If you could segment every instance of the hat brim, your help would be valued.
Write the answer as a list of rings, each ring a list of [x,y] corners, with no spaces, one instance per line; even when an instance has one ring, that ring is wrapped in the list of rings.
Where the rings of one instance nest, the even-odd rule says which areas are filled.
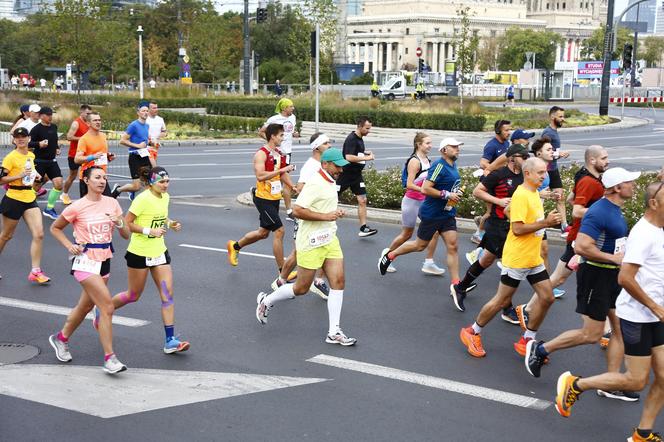
[[[457,144],[448,144],[441,146],[440,146],[438,150],[441,151],[446,147],[450,146],[453,147],[457,147],[457,148],[463,145],[464,145],[464,143],[461,143]]]
[[[328,162],[332,162],[336,165],[342,167],[347,165],[351,163],[350,162],[344,159],[341,159],[337,160],[333,160]]]

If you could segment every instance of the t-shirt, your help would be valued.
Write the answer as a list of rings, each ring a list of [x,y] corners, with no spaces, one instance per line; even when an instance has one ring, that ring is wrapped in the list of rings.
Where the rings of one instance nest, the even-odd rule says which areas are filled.
[[[24,154],[20,153],[18,149],[14,149],[5,156],[2,162],[2,168],[7,170],[7,176],[19,176],[25,169],[27,160],[30,162],[34,171],[35,166],[34,161],[35,155],[31,152]],[[36,198],[35,192],[31,189],[19,190],[9,188],[6,193],[6,196],[15,200],[27,203],[33,202]],[[9,183],[10,186],[25,186],[22,181],[22,178]]]
[[[636,281],[652,300],[664,307],[664,230],[648,222],[645,218],[641,218],[632,229],[627,240],[623,263],[636,264],[640,266],[636,274]],[[616,313],[619,318],[638,323],[660,322],[658,318],[645,306],[631,297],[627,291],[623,288],[616,302]]]
[[[582,206],[588,208],[603,197],[604,193],[604,188],[599,178],[597,178],[591,175],[585,175],[579,179],[574,188],[575,197],[573,204]],[[572,225],[567,238],[567,242],[570,243],[576,239],[581,223],[581,218],[573,218]]]
[[[78,125],[77,131],[75,132],[74,136],[79,138],[83,136],[89,130],[89,126],[79,115],[75,121]],[[70,147],[68,153],[68,157],[73,158],[75,157],[78,147],[78,140],[70,141]]]
[[[550,185],[550,177],[548,173],[546,173],[545,176],[545,178],[542,183],[538,188],[538,192],[540,192],[543,190],[547,189]]]
[[[91,132],[86,132],[80,139],[78,145],[78,152],[82,152],[86,156],[95,154],[99,152],[108,154],[108,147],[106,135],[100,132],[96,136]],[[79,179],[81,179],[84,171],[99,162],[96,159],[95,161],[85,162],[79,169]],[[102,169],[106,171],[107,167],[106,165],[101,165]]]
[[[34,122],[29,118],[28,118],[19,123],[20,124],[16,127],[22,127],[26,128],[29,132],[40,122]]]
[[[294,204],[317,213],[328,213],[337,210],[338,198],[335,180],[323,170],[319,169],[306,183]],[[301,219],[299,222],[299,227],[296,239],[296,249],[298,252],[307,251],[328,244],[333,240],[336,234],[337,226],[335,221],[312,221]]]
[[[129,141],[133,143],[138,144],[145,142],[147,147],[148,138],[149,136],[148,127],[147,123],[141,123],[138,119],[130,123],[125,132],[129,135]],[[129,148],[130,153],[131,152],[136,150],[136,148]]]
[[[517,187],[523,183],[523,177],[522,173],[515,173],[508,167],[506,166],[492,172],[485,177],[482,182],[488,193],[498,198],[507,198],[512,197]],[[507,220],[503,207],[494,204],[491,208],[490,216],[495,219],[503,221]]]
[[[165,193],[161,194],[161,198],[154,195],[149,188],[139,194],[133,201],[128,211],[136,216],[134,223],[142,227],[147,227],[153,229],[161,227],[165,225],[168,218],[169,194]],[[127,251],[140,256],[152,258],[160,257],[166,250],[165,240],[163,236],[159,238],[138,233],[132,233]]]
[[[310,157],[304,164],[300,170],[300,173],[298,179],[298,183],[305,183],[321,169],[321,162],[312,157]]]
[[[57,126],[53,124],[46,126],[41,123],[37,123],[30,132],[31,141],[27,145],[32,149],[34,149],[35,157],[36,161],[53,161],[56,157],[58,147],[58,137]],[[47,147],[39,147],[39,142],[47,139],[48,143]]]
[[[554,152],[558,151],[561,147],[561,143],[558,131],[550,126],[548,126],[543,130],[542,135],[543,137],[546,136],[551,139],[551,143]],[[547,165],[547,170],[551,171],[552,170],[556,170],[558,167],[557,163],[557,159],[555,159]]]
[[[292,146],[293,134],[295,130],[296,124],[296,116],[293,114],[288,117],[283,116],[279,113],[274,115],[268,119],[264,125],[264,127],[270,124],[281,124],[284,129],[284,133],[281,145],[279,150],[285,154],[290,154],[292,151]]]
[[[343,154],[345,158],[348,155],[363,156],[365,151],[364,139],[360,137],[353,131],[346,138],[343,145]],[[351,163],[343,167],[343,172],[351,174],[361,172],[365,166],[365,162],[355,163]]]
[[[618,240],[618,245],[626,239],[628,232],[628,227],[620,207],[606,198],[602,198],[590,207],[582,218],[579,233],[583,233],[594,239],[598,248],[603,252],[612,254],[616,253],[616,243]]]
[[[415,155],[410,157],[405,166],[406,176],[407,181],[407,169],[411,159],[416,158],[420,164],[420,171],[413,180],[413,184],[421,187],[426,179],[431,165],[430,160],[427,158],[423,161]],[[424,194],[418,191],[410,189],[406,189],[404,196],[418,201],[423,201],[426,197]]]
[[[433,187],[439,191],[444,190],[454,193],[459,191],[461,186],[460,175],[457,168],[456,163],[450,165],[445,159],[441,158],[433,163],[428,171],[427,180],[433,182]],[[456,216],[456,203],[452,202],[447,199],[436,198],[427,195],[419,210],[419,215],[422,220],[430,220],[450,218]]]
[[[544,219],[544,211],[542,203],[537,190],[530,190],[522,184],[515,191],[512,197],[510,205],[510,229],[503,250],[502,261],[504,266],[511,268],[516,268],[523,269],[536,267],[544,263],[540,253],[541,249],[541,244],[545,230],[544,228],[534,232],[518,236],[514,235],[512,226],[516,222],[521,222],[524,224],[531,224]]]
[[[112,197],[102,196],[100,201],[93,201],[85,197],[77,200],[63,210],[62,215],[72,225],[77,243],[81,245],[111,243],[114,229],[114,224],[107,215],[122,216],[122,209],[119,203]],[[95,261],[102,262],[112,257],[111,247],[103,249],[90,248],[85,252],[87,257]]]
[[[161,137],[162,130],[166,130],[164,119],[161,116],[157,115],[153,117],[148,116],[146,122],[148,126],[148,130],[149,136],[152,141],[158,141]]]
[[[505,153],[508,149],[510,145],[509,139],[501,143],[495,136],[485,144],[483,152],[482,157],[491,163],[497,159],[501,155]]]

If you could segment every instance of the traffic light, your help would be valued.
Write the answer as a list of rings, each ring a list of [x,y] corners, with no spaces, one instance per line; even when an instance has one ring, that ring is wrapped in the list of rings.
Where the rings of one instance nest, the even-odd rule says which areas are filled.
[[[418,72],[421,73],[424,71],[424,67],[425,63],[424,64],[424,59],[420,58],[418,60]]]
[[[260,65],[261,61],[261,55],[258,53],[254,53],[254,62],[255,66],[256,66]]]
[[[316,32],[315,30],[310,32],[310,46],[311,56],[312,58],[316,58],[317,54],[316,41]]]
[[[623,69],[626,70],[630,69],[632,65],[632,59],[633,45],[629,43],[625,43],[622,56],[623,60]]]
[[[256,15],[256,19],[257,23],[261,23],[267,20],[267,9],[260,6],[257,10]]]

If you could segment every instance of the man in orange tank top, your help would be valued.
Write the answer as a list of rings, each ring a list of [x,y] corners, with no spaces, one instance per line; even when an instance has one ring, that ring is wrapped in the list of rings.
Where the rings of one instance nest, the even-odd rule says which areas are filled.
[[[252,190],[253,201],[259,213],[259,228],[246,234],[238,241],[229,240],[227,244],[228,257],[230,265],[237,266],[239,250],[243,247],[267,238],[273,231],[273,251],[277,266],[280,271],[284,263],[283,243],[284,229],[282,222],[279,216],[279,205],[282,198],[282,189],[284,185],[290,189],[294,188],[288,173],[296,168],[292,165],[286,165],[285,157],[279,149],[284,133],[283,125],[277,124],[269,124],[265,131],[267,143],[256,152],[253,160],[254,170],[256,177],[256,185]]]
[[[76,178],[79,165],[74,160],[78,147],[78,140],[88,131],[89,127],[88,120],[89,116],[92,111],[91,107],[86,104],[80,105],[79,116],[71,124],[66,136],[67,139],[70,143],[68,154],[69,174],[64,184],[64,190],[59,199],[66,205],[71,204],[71,199],[68,194],[70,188]]]

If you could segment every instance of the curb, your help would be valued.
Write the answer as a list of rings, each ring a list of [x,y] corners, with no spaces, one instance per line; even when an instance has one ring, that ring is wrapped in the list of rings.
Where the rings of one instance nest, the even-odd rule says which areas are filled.
[[[372,208],[370,206],[367,210],[367,219],[378,222],[390,224],[401,224],[401,212],[397,210]],[[473,234],[476,230],[476,224],[472,219],[456,218],[457,226],[457,231],[464,233],[468,233]],[[566,240],[560,236],[559,230],[555,229],[547,229],[547,236],[549,244],[558,245],[566,245]],[[254,206],[251,195],[248,191],[237,196],[236,199],[240,204],[248,206]],[[346,211],[346,218],[358,218],[356,206],[344,204],[338,206]],[[285,211],[285,209],[282,205],[280,208]]]

